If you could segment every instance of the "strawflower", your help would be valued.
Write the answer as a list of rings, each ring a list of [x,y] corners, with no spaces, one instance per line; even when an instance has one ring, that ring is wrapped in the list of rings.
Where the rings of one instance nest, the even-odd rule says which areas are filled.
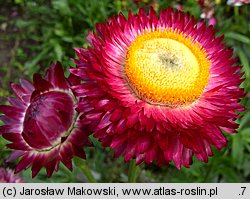
[[[33,76],[33,84],[26,80],[20,79],[20,85],[11,82],[11,87],[17,98],[9,97],[8,100],[11,105],[1,105],[0,110],[3,114],[0,118],[6,125],[0,127],[0,134],[7,140],[11,142],[6,146],[14,150],[9,159],[9,161],[21,156],[22,158],[16,167],[15,174],[31,166],[32,166],[32,177],[36,176],[43,166],[46,167],[47,175],[51,176],[53,172],[59,170],[59,163],[62,162],[68,169],[72,170],[72,157],[75,155],[85,159],[85,154],[83,150],[83,146],[90,145],[88,134],[80,123],[80,119],[81,114],[75,110],[78,100],[74,95],[70,88],[72,85],[79,84],[79,80],[75,75],[70,75],[68,79],[65,79],[61,63],[52,64],[43,79],[38,73]]]
[[[227,4],[229,5],[236,6],[242,6],[250,3],[250,0],[227,0]]]
[[[96,25],[96,32],[88,34],[87,39],[92,46],[87,49],[77,48],[76,52],[79,58],[74,60],[78,67],[70,69],[71,73],[80,77],[84,82],[80,85],[73,86],[74,93],[82,99],[78,105],[77,110],[82,113],[82,124],[89,128],[99,140],[104,147],[111,147],[114,151],[114,157],[124,156],[125,162],[135,158],[138,165],[142,162],[151,163],[155,160],[158,165],[165,165],[173,161],[178,169],[182,166],[189,167],[192,162],[193,153],[201,161],[208,162],[208,156],[212,156],[212,145],[218,150],[227,145],[227,141],[222,132],[234,133],[238,126],[234,121],[239,117],[238,112],[245,110],[238,102],[244,95],[243,89],[238,87],[242,82],[240,71],[241,67],[236,64],[237,59],[232,58],[233,52],[222,43],[223,37],[215,37],[215,31],[211,26],[207,27],[204,21],[197,22],[188,14],[168,8],[167,10],[162,10],[159,17],[152,8],[147,15],[141,8],[138,14],[133,15],[130,11],[127,20],[122,13],[109,19],[106,23]]]
[[[8,168],[0,168],[0,183],[22,183],[23,181],[23,179],[21,177],[14,174],[14,171]]]
[[[215,6],[214,2],[205,0],[206,1],[203,1],[197,0],[198,5],[199,3],[201,13],[200,17],[203,19],[207,19],[208,21],[208,25],[212,25],[215,26],[217,22],[217,21],[214,15],[215,11]]]

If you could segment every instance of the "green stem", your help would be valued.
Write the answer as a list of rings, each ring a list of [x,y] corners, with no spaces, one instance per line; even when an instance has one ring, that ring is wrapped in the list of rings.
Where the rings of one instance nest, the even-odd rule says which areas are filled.
[[[138,171],[136,164],[136,160],[132,159],[129,163],[128,178],[128,182],[130,183],[134,183],[136,182],[137,174],[137,169]]]
[[[87,164],[87,161],[77,157],[73,160],[75,160],[75,163],[77,167],[81,169],[81,170],[85,175],[87,177],[88,181],[92,183],[96,183],[96,181]]]
[[[234,14],[236,18],[236,20],[239,15],[239,7],[238,6],[234,6]]]

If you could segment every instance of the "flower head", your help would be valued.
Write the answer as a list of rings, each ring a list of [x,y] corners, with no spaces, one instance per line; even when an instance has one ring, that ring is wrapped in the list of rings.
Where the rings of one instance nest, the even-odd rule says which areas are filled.
[[[250,0],[227,0],[227,4],[229,5],[236,6],[241,6],[245,4],[249,4],[250,2]]]
[[[113,148],[115,157],[123,155],[126,162],[135,157],[137,164],[142,162],[151,163],[155,160],[158,165],[167,164],[173,160],[178,169],[183,165],[188,168],[191,163],[193,154],[201,161],[207,162],[212,153],[211,146],[220,149],[228,143],[221,130],[231,133],[239,126],[233,121],[239,117],[237,112],[245,110],[242,106],[238,104],[240,98],[244,96],[243,90],[238,87],[242,81],[241,79],[240,66],[235,66],[236,59],[232,59],[233,52],[222,43],[223,37],[215,38],[215,31],[212,26],[206,27],[204,20],[196,23],[193,17],[180,11],[175,11],[170,8],[166,10],[162,10],[159,17],[152,8],[147,15],[142,9],[135,15],[129,13],[128,20],[121,13],[116,17],[110,18],[107,23],[96,25],[96,33],[89,33],[87,39],[92,46],[88,49],[75,49],[79,59],[74,61],[78,66],[70,71],[75,75],[81,77],[84,83],[73,87],[74,93],[78,96],[83,98],[76,109],[82,113],[82,124],[86,125],[104,145]]]
[[[64,76],[61,63],[52,64],[43,79],[39,74],[35,74],[33,78],[34,83],[33,85],[26,80],[22,79],[20,81],[21,86],[12,82],[11,87],[17,98],[8,98],[10,105],[0,105],[0,111],[5,115],[0,118],[6,125],[0,127],[0,132],[4,138],[13,143],[7,144],[8,147],[15,150],[9,160],[15,159],[16,157],[23,156],[16,168],[16,173],[32,165],[32,176],[35,177],[42,167],[45,166],[47,171],[47,175],[51,176],[54,170],[58,171],[60,160],[64,163],[66,167],[72,170],[72,157],[75,155],[85,159],[85,154],[82,148],[84,145],[89,144],[88,133],[84,131],[83,127],[79,122],[80,115],[75,109],[78,100],[73,94],[70,88],[74,84],[79,83],[79,79],[72,74],[67,80]]]
[[[0,183],[22,183],[23,181],[21,177],[14,174],[14,171],[10,169],[0,168]]]
[[[199,4],[201,13],[200,17],[204,19],[208,19],[208,25],[214,25],[212,26],[216,25],[216,19],[214,15],[215,13],[215,6],[214,2],[199,0],[197,0],[198,5]]]

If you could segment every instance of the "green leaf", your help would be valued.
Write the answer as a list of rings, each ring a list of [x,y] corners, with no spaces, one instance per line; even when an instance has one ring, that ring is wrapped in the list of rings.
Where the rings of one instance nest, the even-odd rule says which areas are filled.
[[[15,4],[24,4],[24,1],[26,0],[15,0],[15,2],[14,0]]]
[[[62,61],[63,51],[63,50],[60,44],[58,43],[57,42],[54,46],[54,50],[56,55],[56,59],[60,61]]]
[[[244,175],[245,177],[249,176],[250,172],[250,166],[249,168],[250,162],[250,158],[248,158],[250,157],[246,158],[243,165]]]
[[[52,3],[53,7],[55,8],[53,9],[59,10],[59,12],[63,15],[69,15],[71,14],[71,10],[68,4],[68,1],[66,0],[53,0]]]
[[[73,41],[72,37],[70,37],[64,36],[66,37],[62,37],[61,39],[66,42],[70,43],[74,42]]]
[[[246,144],[245,146],[248,151],[249,153],[250,151],[250,144]]]
[[[243,143],[246,144],[250,144],[250,128],[247,128],[243,129],[240,133],[240,134],[242,138]]]
[[[5,21],[9,20],[8,19],[8,17],[0,15],[0,22]]]
[[[48,53],[50,50],[50,48],[44,48],[43,51],[38,54],[30,61],[26,62],[24,67],[25,69],[26,70],[27,70],[29,75],[31,75],[37,71],[38,67],[36,66],[40,60],[44,58]]]
[[[35,26],[39,23],[37,21],[33,20],[29,21],[21,20],[17,20],[15,23],[16,26],[20,28],[27,27]]]
[[[246,75],[246,78],[249,79],[250,77],[250,68],[248,59],[245,53],[240,49],[239,48],[238,54],[240,61],[243,66],[244,71]]]
[[[246,36],[239,33],[231,32],[227,32],[229,33],[225,33],[225,38],[234,39],[232,40],[237,40],[243,43],[250,44],[250,38],[249,38]]]
[[[220,172],[223,176],[227,183],[228,182],[232,182],[234,183],[239,182],[241,181],[240,177],[233,168],[227,167],[222,167],[224,168],[220,168]]]
[[[250,127],[250,111],[246,112],[245,114],[240,121],[240,125],[238,131],[240,131],[244,128]]]
[[[233,160],[237,163],[236,164],[239,169],[242,165],[244,154],[244,145],[242,144],[241,135],[242,134],[236,134],[232,136],[232,156]]]

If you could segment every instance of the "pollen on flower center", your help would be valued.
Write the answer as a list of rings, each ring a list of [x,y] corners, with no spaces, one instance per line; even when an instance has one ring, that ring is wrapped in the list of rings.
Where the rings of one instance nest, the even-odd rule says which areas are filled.
[[[74,115],[74,109],[73,107],[74,103],[72,99],[69,94],[57,91],[50,91],[34,98],[28,108],[25,115],[22,135],[26,142],[32,147],[39,150],[45,150],[54,146],[55,146],[61,142],[61,139],[70,128],[72,124]]]
[[[129,84],[138,96],[149,103],[175,107],[190,104],[199,98],[208,82],[209,76],[210,61],[204,49],[198,43],[193,41],[193,39],[171,29],[168,29],[163,31],[159,30],[138,36],[128,49],[126,57],[125,67],[125,71]]]

